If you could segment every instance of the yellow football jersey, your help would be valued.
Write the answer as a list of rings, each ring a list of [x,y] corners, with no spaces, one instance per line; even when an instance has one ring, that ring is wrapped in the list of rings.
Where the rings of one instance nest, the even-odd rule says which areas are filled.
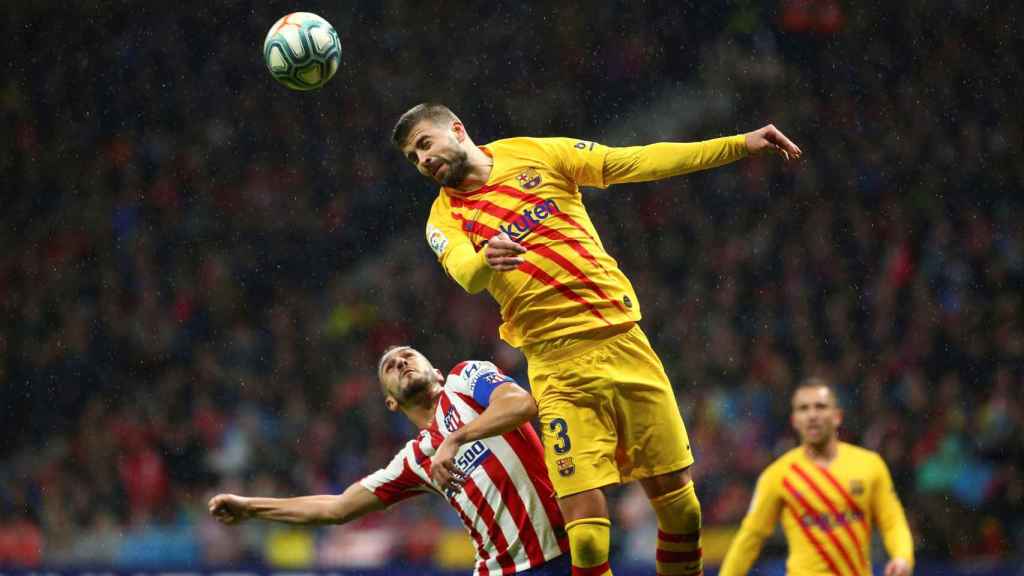
[[[756,559],[764,540],[771,535],[780,519],[789,550],[786,567],[789,576],[850,575],[870,575],[872,527],[877,526],[890,557],[904,559],[913,564],[913,542],[902,506],[896,494],[888,468],[879,455],[869,450],[840,442],[837,457],[825,468],[808,459],[803,446],[790,450],[765,469],[758,481],[750,508],[724,560],[719,575],[724,576],[746,575]]]
[[[695,143],[665,143],[625,148],[612,148],[592,142],[562,138],[513,138],[496,141],[480,148],[495,161],[487,184],[469,193],[443,187],[432,207],[426,230],[427,242],[448,274],[467,290],[474,293],[486,289],[499,303],[503,320],[499,335],[513,347],[638,320],[641,309],[632,285],[603,246],[584,207],[580,187],[604,187],[613,183],[652,180],[728,163],[746,154],[742,135]],[[485,264],[483,248],[490,237],[503,232],[526,248],[525,262],[512,272],[495,272]]]

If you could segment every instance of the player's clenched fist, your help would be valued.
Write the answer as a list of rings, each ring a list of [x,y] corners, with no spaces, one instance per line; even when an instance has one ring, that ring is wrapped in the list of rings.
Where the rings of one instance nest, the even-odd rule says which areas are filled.
[[[485,250],[485,258],[488,266],[495,270],[504,271],[508,271],[516,269],[524,260],[521,255],[525,253],[526,249],[518,243],[512,240],[506,233],[502,232],[490,238],[487,243]]]
[[[210,514],[215,518],[225,524],[233,524],[251,518],[252,514],[247,505],[246,498],[231,494],[219,494],[210,499],[208,506]]]
[[[770,124],[755,131],[745,134],[745,141],[748,151],[751,155],[766,152],[775,152],[781,155],[787,160],[795,160],[801,157],[802,151],[778,129],[774,125]]]

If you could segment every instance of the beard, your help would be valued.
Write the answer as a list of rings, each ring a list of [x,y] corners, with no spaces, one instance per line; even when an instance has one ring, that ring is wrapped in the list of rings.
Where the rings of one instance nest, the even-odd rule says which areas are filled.
[[[453,147],[452,158],[444,161],[447,165],[447,171],[443,178],[436,180],[443,186],[451,188],[457,188],[465,179],[469,171],[468,154],[460,147]]]
[[[408,382],[405,386],[401,387],[398,394],[395,396],[400,405],[406,405],[418,403],[421,397],[425,395],[430,389],[433,382],[431,373],[423,374],[417,372]]]
[[[801,439],[803,443],[814,445],[816,447],[827,445],[835,434],[835,429],[826,425],[822,424],[813,429],[805,429],[801,434]]]

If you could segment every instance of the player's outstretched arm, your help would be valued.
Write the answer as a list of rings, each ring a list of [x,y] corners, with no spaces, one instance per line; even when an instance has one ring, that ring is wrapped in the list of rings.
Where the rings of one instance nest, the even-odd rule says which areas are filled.
[[[756,561],[767,537],[762,533],[742,526],[735,536],[724,558],[719,572],[720,576],[745,576]]]
[[[719,572],[720,576],[745,576],[757,560],[764,542],[772,533],[780,517],[783,501],[778,491],[777,482],[773,480],[775,473],[771,467],[761,474],[756,486],[750,507],[724,558]]]
[[[258,519],[297,524],[343,524],[359,518],[368,513],[385,507],[378,497],[358,483],[354,483],[340,495],[318,495],[287,498],[274,498],[248,497],[231,494],[219,494],[210,499],[208,506],[210,514],[225,524],[233,524],[250,519]]]
[[[911,576],[914,564],[914,549],[913,538],[901,503],[896,493],[888,467],[881,458],[875,458],[878,478],[877,485],[872,492],[871,504],[884,545],[891,558],[884,570],[884,576]]]
[[[463,480],[455,463],[455,457],[460,447],[467,443],[512,431],[536,416],[539,410],[531,394],[514,382],[508,381],[499,385],[491,392],[488,406],[476,419],[447,436],[432,457],[431,466],[431,477],[443,487],[451,485],[460,485]]]
[[[607,148],[603,160],[601,186],[623,183],[632,183],[654,181],[721,166],[734,162],[749,155],[761,154],[765,152],[776,152],[788,160],[801,158],[802,150],[773,125],[769,125],[748,133],[697,142],[663,142],[640,146]]]

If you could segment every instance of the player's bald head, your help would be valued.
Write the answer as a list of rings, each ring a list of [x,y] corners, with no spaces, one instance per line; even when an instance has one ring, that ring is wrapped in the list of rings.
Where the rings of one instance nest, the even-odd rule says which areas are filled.
[[[416,105],[404,113],[397,121],[392,132],[392,140],[395,146],[400,149],[404,148],[406,141],[414,127],[424,120],[436,125],[445,126],[454,121],[459,121],[458,117],[447,107],[443,104],[426,102]]]

